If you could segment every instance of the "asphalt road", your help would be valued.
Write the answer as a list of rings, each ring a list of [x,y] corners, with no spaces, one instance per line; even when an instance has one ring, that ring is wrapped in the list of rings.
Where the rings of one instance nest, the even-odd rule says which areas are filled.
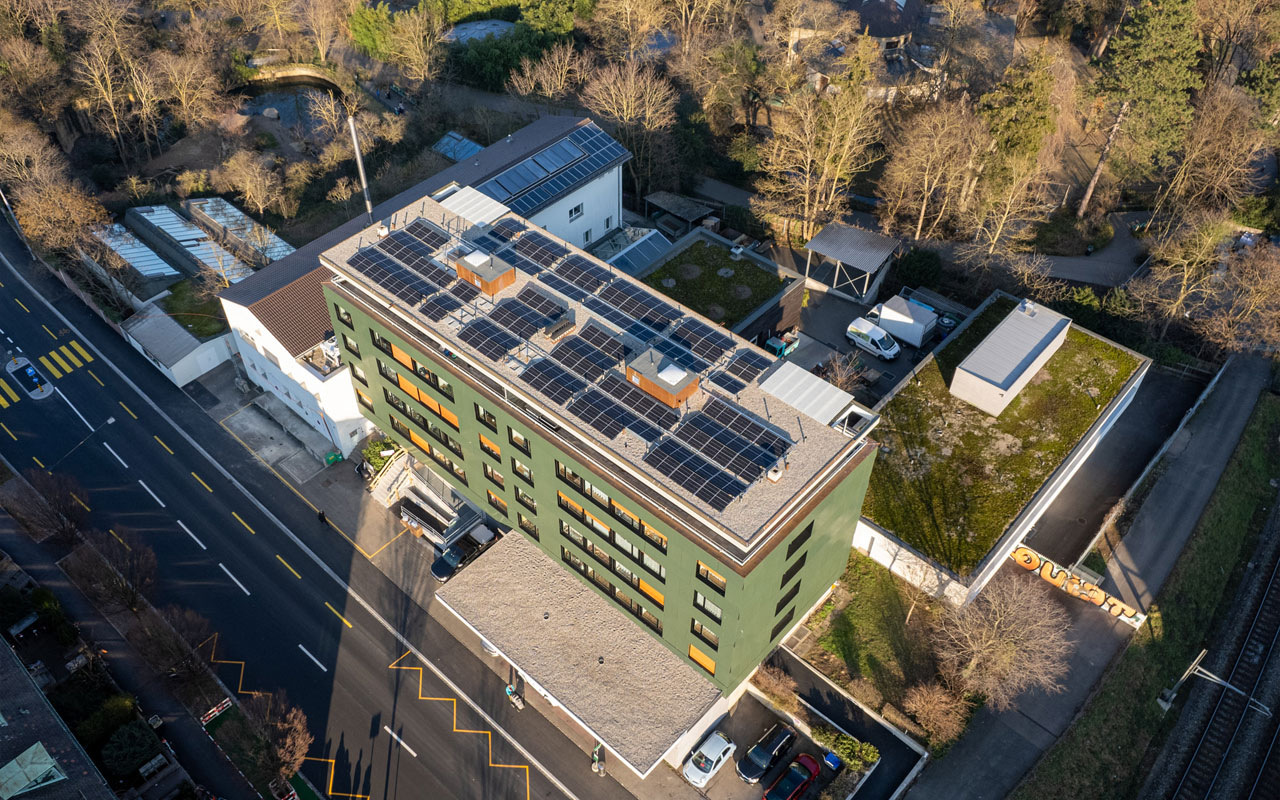
[[[530,711],[516,712],[506,703],[501,682],[374,567],[321,525],[310,507],[290,493],[190,400],[56,282],[33,271],[10,230],[0,230],[0,347],[31,359],[50,380],[42,355],[60,373],[52,397],[31,399],[8,372],[0,375],[21,397],[0,410],[0,449],[15,466],[52,469],[73,475],[83,488],[91,526],[103,530],[132,529],[154,549],[160,563],[153,603],[184,605],[206,616],[217,634],[218,675],[234,690],[267,692],[281,687],[306,712],[315,742],[303,773],[334,797],[407,798],[575,798],[628,796],[613,780],[591,774],[588,758],[548,721]],[[16,277],[16,265],[71,323],[72,330]],[[70,370],[64,373],[50,353],[57,351]],[[82,365],[76,368],[63,347],[78,355]],[[92,362],[73,346],[72,339],[86,349]]]

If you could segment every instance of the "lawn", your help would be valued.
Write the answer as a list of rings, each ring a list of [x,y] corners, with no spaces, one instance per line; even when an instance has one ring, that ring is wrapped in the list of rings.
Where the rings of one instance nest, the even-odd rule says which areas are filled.
[[[884,446],[875,463],[863,512],[878,524],[960,576],[966,575],[979,563],[1042,484],[1064,460],[1139,365],[1136,357],[1076,328],[1070,329],[1061,347],[999,417],[992,417],[949,394],[946,376],[1006,314],[1010,305],[993,303],[885,406],[878,434]]]
[[[168,314],[197,338],[203,339],[219,335],[229,329],[222,313],[220,302],[215,298],[200,301],[189,277],[169,287],[170,294],[163,299],[162,304]]]
[[[749,258],[734,261],[728,249],[697,241],[685,250],[673,256],[657,270],[643,279],[645,283],[691,309],[719,323],[731,328],[782,289],[783,278],[762,268]],[[723,269],[733,270],[732,276],[722,277],[718,272]],[[665,285],[663,281],[673,281],[673,285]]]
[[[1280,397],[1264,392],[1191,539],[1152,608],[1147,623],[1138,631],[1081,715],[1012,796],[1010,800],[1038,800],[1048,785],[1061,796],[1084,796],[1096,800],[1122,800],[1136,795],[1154,758],[1176,719],[1176,714],[1163,715],[1155,701],[1161,691],[1174,683],[1206,641],[1220,612],[1219,606],[1239,580],[1242,563],[1251,554],[1275,494],[1268,481],[1280,471]]]
[[[1035,252],[1060,256],[1083,256],[1088,254],[1091,245],[1094,252],[1102,249],[1113,239],[1115,231],[1110,221],[1104,217],[1087,217],[1083,220],[1077,219],[1074,213],[1068,210],[1063,210],[1049,218],[1036,229],[1033,244]]]

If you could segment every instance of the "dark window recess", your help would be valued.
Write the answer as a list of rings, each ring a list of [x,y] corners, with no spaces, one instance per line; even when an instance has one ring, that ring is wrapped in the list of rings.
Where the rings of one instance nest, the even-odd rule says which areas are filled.
[[[691,632],[714,650],[718,650],[718,635],[708,627],[694,618],[691,623]]]
[[[786,560],[794,556],[796,552],[808,542],[812,535],[813,529],[813,523],[810,523],[798,536],[789,543],[786,554]]]
[[[344,346],[354,355],[358,358],[361,356],[358,344],[346,334],[344,332],[343,337]]]
[[[526,455],[530,455],[531,446],[529,440],[522,434],[509,427],[508,430],[510,443]]]
[[[772,629],[770,636],[771,641],[778,638],[782,633],[786,631],[795,616],[795,609],[793,606],[787,613]]]
[[[786,571],[783,576],[780,585],[780,589],[786,586],[802,569],[807,559],[807,552],[799,557]]]
[[[533,520],[519,513],[517,515],[519,527],[534,539],[539,540],[540,538],[537,525]]]
[[[350,329],[354,330],[354,326],[352,316],[349,311],[336,304],[334,306],[337,318]]]
[[[777,604],[775,610],[775,616],[783,611],[797,596],[801,587],[802,581],[797,581],[795,585],[787,592]]]
[[[496,419],[493,414],[479,404],[475,404],[475,409],[476,419],[491,429],[492,431],[497,432],[497,424]]]
[[[388,355],[392,355],[393,353],[390,341],[383,336],[376,330],[369,328],[371,340],[374,346]]]

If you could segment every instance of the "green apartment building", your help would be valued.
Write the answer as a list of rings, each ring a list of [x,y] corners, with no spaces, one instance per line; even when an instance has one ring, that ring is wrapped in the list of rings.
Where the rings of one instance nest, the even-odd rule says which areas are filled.
[[[866,437],[876,418],[834,387],[770,356],[513,215],[475,225],[427,199],[395,216],[391,229],[365,231],[326,251],[321,258],[334,275],[324,288],[335,332],[364,414],[510,534],[525,536],[727,693],[739,685],[843,572],[874,457]]]

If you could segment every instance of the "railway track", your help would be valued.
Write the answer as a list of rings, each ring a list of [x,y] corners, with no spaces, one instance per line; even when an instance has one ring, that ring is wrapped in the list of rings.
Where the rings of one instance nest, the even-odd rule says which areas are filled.
[[[1277,800],[1280,796],[1280,724],[1274,724],[1275,731],[1259,771],[1248,796],[1248,800]]]
[[[1172,800],[1204,800],[1209,797],[1218,783],[1224,765],[1248,712],[1249,701],[1266,669],[1275,647],[1280,628],[1280,559],[1277,559],[1243,645],[1226,680],[1245,694],[1221,688],[1218,701],[1176,789],[1171,796]],[[1258,799],[1280,797],[1280,743],[1273,740],[1267,761],[1254,783],[1250,797]],[[1268,774],[1274,777],[1270,780],[1265,779]]]

